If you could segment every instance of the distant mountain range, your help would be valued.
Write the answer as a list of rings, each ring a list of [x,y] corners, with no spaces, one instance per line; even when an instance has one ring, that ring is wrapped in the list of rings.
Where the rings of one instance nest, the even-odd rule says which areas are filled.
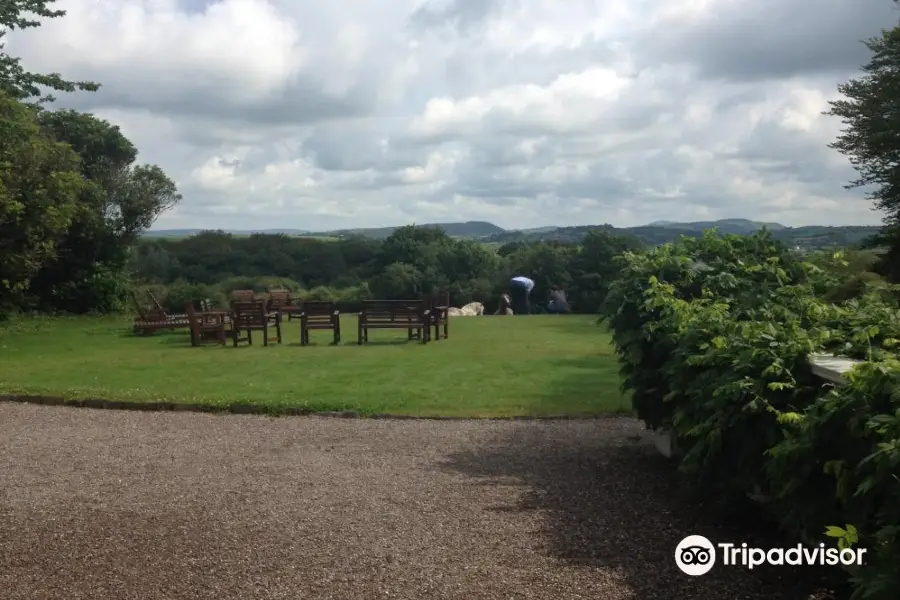
[[[548,226],[519,230],[506,230],[492,223],[481,221],[424,224],[420,227],[441,227],[448,235],[459,238],[476,239],[489,243],[499,244],[523,241],[543,241],[578,242],[590,231],[600,229],[614,233],[632,235],[651,245],[671,242],[679,236],[699,237],[706,229],[717,228],[721,233],[746,235],[766,227],[775,238],[790,244],[808,248],[818,248],[855,245],[878,232],[881,228],[877,226],[805,226],[792,228],[777,223],[752,221],[745,219],[725,219],[715,221],[689,222],[658,221],[644,226],[619,228],[607,224],[567,227]],[[298,229],[226,230],[233,235],[278,234],[307,237],[336,238],[358,236],[374,239],[385,239],[398,227],[380,227],[313,232]],[[163,237],[168,238],[183,237],[200,233],[200,229],[150,230],[144,237]]]

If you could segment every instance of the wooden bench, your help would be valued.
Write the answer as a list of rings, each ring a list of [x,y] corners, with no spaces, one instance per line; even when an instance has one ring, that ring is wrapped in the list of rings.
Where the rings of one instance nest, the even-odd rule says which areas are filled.
[[[421,339],[423,344],[428,342],[430,338],[430,329],[432,324],[430,311],[426,307],[426,300],[371,300],[362,302],[362,310],[358,315],[358,345],[368,341],[368,329],[408,329],[408,340]]]
[[[333,342],[335,346],[341,342],[340,315],[334,302],[326,301],[304,301],[301,305],[299,310],[301,346],[309,345],[309,330],[331,330],[333,334]]]

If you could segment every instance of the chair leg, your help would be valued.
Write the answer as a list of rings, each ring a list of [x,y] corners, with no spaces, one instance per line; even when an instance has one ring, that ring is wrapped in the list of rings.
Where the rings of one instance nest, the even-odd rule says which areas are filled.
[[[360,319],[360,323],[358,325],[358,345],[362,345],[364,340],[364,327],[362,322]]]
[[[277,344],[281,344],[282,335],[281,328],[281,321],[280,317],[276,320],[276,324]]]
[[[268,345],[268,322],[265,327],[262,331],[263,331],[263,344],[266,348]]]
[[[252,347],[252,329],[248,329],[247,332],[247,337],[248,345],[251,345]]]
[[[239,333],[239,329],[238,328],[233,326],[232,331],[233,348],[238,346]]]

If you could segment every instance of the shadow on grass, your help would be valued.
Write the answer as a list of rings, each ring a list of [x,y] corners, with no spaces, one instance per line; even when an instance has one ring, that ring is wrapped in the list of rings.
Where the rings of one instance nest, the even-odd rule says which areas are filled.
[[[511,480],[523,488],[517,504],[482,508],[490,512],[542,511],[548,550],[556,558],[571,565],[599,569],[624,577],[637,600],[716,598],[740,598],[748,600],[775,598],[827,598],[821,574],[808,567],[758,567],[752,570],[718,564],[708,575],[693,578],[682,574],[674,563],[674,551],[679,541],[688,535],[703,535],[715,542],[737,542],[767,548],[783,544],[756,531],[712,522],[679,485],[674,465],[656,454],[640,437],[617,429],[614,421],[593,423],[578,422],[568,425],[537,424],[509,429],[480,449],[449,455],[439,469],[469,476],[476,485],[509,485]]]

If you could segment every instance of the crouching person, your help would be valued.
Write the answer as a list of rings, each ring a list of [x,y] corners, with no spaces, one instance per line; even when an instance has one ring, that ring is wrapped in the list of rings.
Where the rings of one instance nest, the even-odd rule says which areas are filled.
[[[555,285],[550,287],[549,295],[548,312],[552,314],[563,314],[569,312],[569,306],[566,297],[565,292]]]
[[[509,293],[511,300],[513,310],[515,315],[531,314],[530,299],[530,294],[535,285],[532,279],[522,276],[513,277],[509,284]]]

